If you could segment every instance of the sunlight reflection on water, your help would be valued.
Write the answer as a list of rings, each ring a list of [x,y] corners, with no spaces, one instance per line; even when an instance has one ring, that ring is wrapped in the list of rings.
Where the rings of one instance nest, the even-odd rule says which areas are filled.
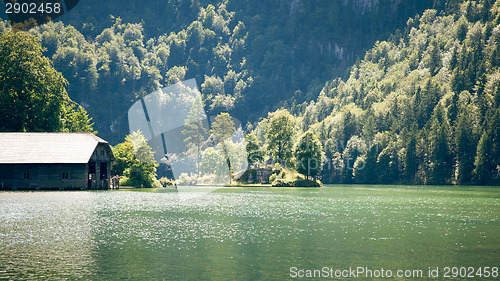
[[[500,215],[499,191],[495,189],[475,188],[470,189],[442,188],[333,186],[319,189],[235,188],[212,188],[182,187],[178,190],[149,190],[82,192],[0,192],[0,279],[121,279],[195,279],[199,278],[232,279],[236,276],[243,276],[247,279],[287,279],[290,266],[312,267],[335,266],[421,267],[454,265],[491,266],[500,259],[499,219]]]

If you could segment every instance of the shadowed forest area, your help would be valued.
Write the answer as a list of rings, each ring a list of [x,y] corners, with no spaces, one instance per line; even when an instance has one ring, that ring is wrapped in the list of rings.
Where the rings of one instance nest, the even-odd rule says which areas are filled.
[[[64,77],[55,77],[58,90],[63,85],[68,94],[59,96],[56,110],[61,121],[48,130],[87,131],[97,130],[101,136],[114,144],[121,142],[128,133],[127,110],[138,99],[163,87],[195,77],[202,94],[205,111],[212,117],[227,112],[244,124],[251,150],[247,155],[259,155],[251,164],[257,167],[270,158],[286,167],[297,169],[298,157],[312,157],[304,151],[304,142],[314,142],[315,159],[321,162],[315,175],[324,183],[433,184],[461,184],[500,185],[500,18],[500,2],[491,0],[465,1],[399,1],[395,0],[301,1],[152,1],[146,5],[133,1],[84,1],[58,21],[29,30],[43,49],[36,47]],[[4,21],[0,25],[3,40],[9,40],[8,23]]]

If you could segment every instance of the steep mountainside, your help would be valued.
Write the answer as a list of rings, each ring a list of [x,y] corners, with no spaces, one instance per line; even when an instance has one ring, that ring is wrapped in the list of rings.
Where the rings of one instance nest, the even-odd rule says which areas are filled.
[[[191,0],[163,1],[106,1],[84,0],[59,22],[47,24],[30,32],[38,36],[55,66],[69,82],[68,93],[73,100],[85,106],[96,123],[95,127],[103,137],[114,143],[120,142],[128,131],[126,113],[130,105],[139,97],[180,80],[196,78],[203,93],[207,111],[213,115],[221,111],[228,111],[244,122],[255,120],[274,108],[285,99],[300,102],[316,98],[327,79],[346,73],[346,69],[378,39],[384,39],[396,28],[403,27],[408,18],[434,6],[439,10],[447,8],[444,1],[432,0],[413,1],[385,0],[303,1],[299,0],[277,1],[197,1]]]
[[[373,48],[367,52],[363,60],[353,66],[349,77],[345,80],[337,79],[328,82],[317,99],[309,103],[286,105],[290,110],[297,115],[302,132],[312,128],[325,144],[325,168],[323,174],[323,182],[393,183],[460,184],[486,184],[499,185],[500,178],[500,1],[466,1],[447,15],[438,15],[437,10],[427,10],[422,16],[411,19],[403,30],[394,33],[388,41],[377,42]]]

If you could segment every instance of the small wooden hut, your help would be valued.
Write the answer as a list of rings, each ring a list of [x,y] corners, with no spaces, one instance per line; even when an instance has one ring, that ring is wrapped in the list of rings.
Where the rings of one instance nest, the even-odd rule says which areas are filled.
[[[90,133],[0,133],[0,189],[4,190],[43,189],[56,189],[60,190],[79,189],[110,189],[110,166],[114,158],[111,148],[108,142]]]

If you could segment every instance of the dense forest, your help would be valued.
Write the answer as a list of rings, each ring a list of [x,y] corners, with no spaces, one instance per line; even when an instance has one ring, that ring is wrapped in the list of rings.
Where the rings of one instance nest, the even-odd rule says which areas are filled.
[[[57,21],[28,31],[38,37],[45,50],[44,54],[53,61],[55,67],[69,82],[67,89],[69,96],[87,110],[95,122],[95,128],[102,137],[115,144],[121,141],[128,132],[127,110],[140,97],[181,80],[196,78],[203,95],[207,114],[214,116],[225,110],[244,122],[257,120],[271,110],[278,108],[283,100],[292,99],[298,102],[310,101],[318,95],[325,82],[333,77],[346,75],[349,66],[378,40],[387,38],[394,29],[403,27],[407,19],[429,8],[445,9],[444,1],[425,0],[421,1],[378,0],[318,1],[199,1],[189,0],[140,2],[135,0],[125,1],[82,1],[69,13]],[[0,33],[5,29],[6,23],[0,25]]]
[[[57,87],[65,87],[69,97],[62,90],[61,117],[69,103],[72,116],[79,116],[85,130],[92,130],[86,117],[87,110],[101,136],[114,144],[122,141],[128,132],[127,111],[134,102],[157,89],[196,77],[207,115],[212,116],[229,113],[245,124],[248,162],[253,167],[261,166],[270,158],[280,166],[300,171],[303,175],[320,178],[323,183],[424,184],[457,184],[500,185],[500,1],[489,0],[467,1],[404,1],[392,0],[290,1],[152,1],[151,7],[131,0],[101,2],[99,11],[91,11],[95,1],[85,1],[59,21],[29,30],[33,38],[37,37],[43,49],[36,47],[37,54],[42,51],[64,78],[55,73]],[[202,151],[198,172],[208,165],[209,158],[223,163],[227,155],[217,155],[213,148]],[[13,39],[6,22],[0,22],[3,43]],[[315,159],[314,168],[299,165],[305,159]],[[59,129],[69,130],[58,122]],[[6,70],[10,63],[4,62],[3,66]]]
[[[500,1],[467,1],[448,13],[441,15],[435,10],[427,10],[422,15],[410,19],[405,28],[395,32],[389,40],[377,42],[364,58],[353,66],[347,79],[336,78],[327,83],[316,100],[300,104],[292,103],[285,106],[295,117],[297,132],[313,130],[323,144],[325,154],[322,181],[333,183],[366,183],[391,184],[395,183],[500,185],[500,68]],[[265,136],[269,120],[264,118],[252,131],[263,141],[267,141]]]

